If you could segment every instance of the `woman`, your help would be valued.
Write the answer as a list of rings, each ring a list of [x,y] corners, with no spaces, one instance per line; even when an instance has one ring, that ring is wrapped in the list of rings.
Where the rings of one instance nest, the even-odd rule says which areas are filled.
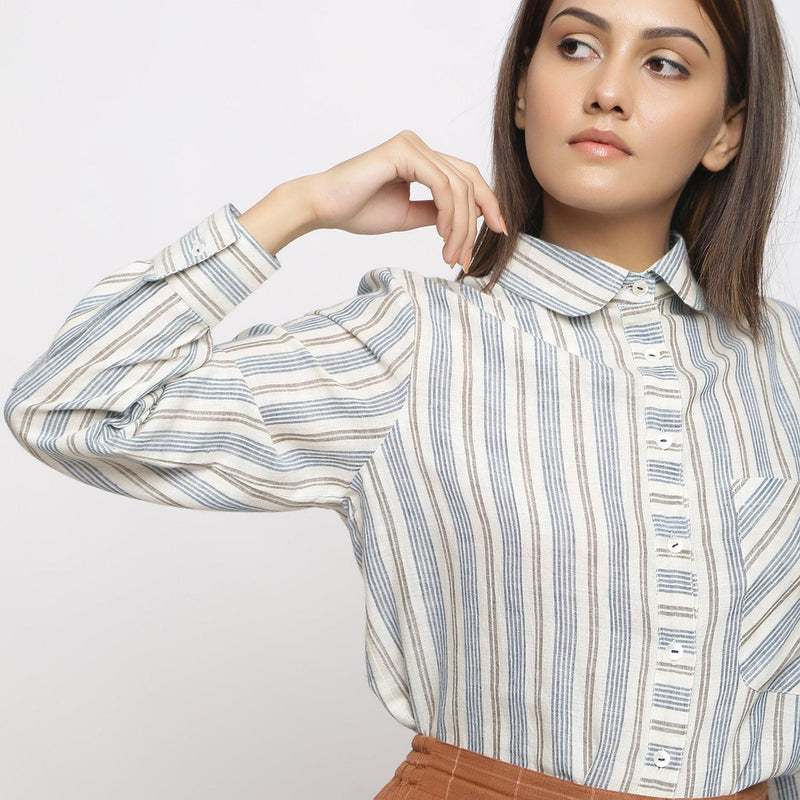
[[[521,4],[501,68],[495,116],[495,191],[469,162],[433,150],[410,130],[324,172],[279,185],[242,216],[228,203],[147,261],[136,261],[101,281],[73,310],[46,353],[21,376],[5,405],[6,420],[21,444],[47,464],[86,483],[132,497],[189,508],[246,511],[330,507],[347,526],[366,585],[369,684],[395,718],[416,732],[412,751],[377,797],[389,799],[707,797],[800,800],[800,310],[760,294],[761,262],[782,165],[785,123],[785,56],[774,9],[766,0],[530,1]],[[280,325],[258,324],[227,343],[213,343],[209,330],[280,267],[275,254],[302,233],[324,227],[371,234],[435,225],[444,239],[443,259],[466,267],[455,281],[378,268],[364,275],[355,297]],[[433,201],[409,202],[413,180],[431,188]],[[472,256],[479,215],[485,221]]]

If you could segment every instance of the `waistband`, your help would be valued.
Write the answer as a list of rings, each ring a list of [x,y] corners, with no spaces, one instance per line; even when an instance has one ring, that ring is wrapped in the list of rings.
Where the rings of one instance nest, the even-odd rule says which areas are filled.
[[[396,771],[393,781],[398,788],[403,787],[408,793],[392,794],[386,797],[401,797],[411,800],[506,800],[617,800],[652,800],[652,795],[634,794],[586,786],[518,766],[458,747],[418,733],[412,740],[412,750]],[[768,800],[767,782],[763,781],[733,794],[715,796],[714,800]]]

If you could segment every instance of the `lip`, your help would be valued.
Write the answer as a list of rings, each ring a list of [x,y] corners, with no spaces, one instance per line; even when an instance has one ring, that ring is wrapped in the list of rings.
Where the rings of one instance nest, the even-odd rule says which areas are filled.
[[[631,151],[624,140],[612,131],[592,128],[580,133],[571,139],[569,144],[576,144],[582,142],[587,142],[610,146],[618,150],[627,155],[631,155]]]

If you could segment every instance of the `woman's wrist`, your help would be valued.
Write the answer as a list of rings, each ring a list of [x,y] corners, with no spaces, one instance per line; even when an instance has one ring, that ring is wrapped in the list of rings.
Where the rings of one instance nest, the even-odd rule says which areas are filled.
[[[266,251],[274,255],[295,239],[317,228],[312,200],[313,174],[294,179],[277,186],[253,206],[239,216],[238,220],[253,236]]]

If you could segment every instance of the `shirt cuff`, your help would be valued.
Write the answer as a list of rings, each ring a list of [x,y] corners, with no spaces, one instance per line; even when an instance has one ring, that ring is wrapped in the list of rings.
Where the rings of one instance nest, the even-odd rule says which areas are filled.
[[[238,220],[240,213],[231,202],[219,208],[176,240],[159,251],[152,259],[152,278],[166,280],[178,295],[211,327],[216,324],[282,266],[276,256],[263,248],[252,235]]]

